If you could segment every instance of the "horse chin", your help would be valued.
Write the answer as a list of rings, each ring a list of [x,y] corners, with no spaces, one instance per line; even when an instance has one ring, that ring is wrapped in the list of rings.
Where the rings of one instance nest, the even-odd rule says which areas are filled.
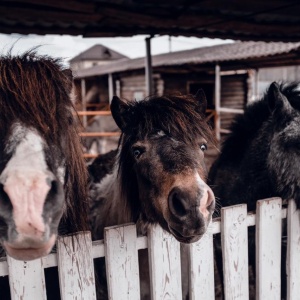
[[[201,237],[204,235],[200,234],[202,235],[185,236],[184,236],[179,232],[175,229],[168,225],[169,232],[174,236],[176,240],[180,242],[180,243],[189,244],[196,242],[201,239]]]
[[[28,261],[43,257],[44,256],[48,255],[52,249],[55,243],[56,239],[56,235],[54,233],[46,243],[30,246],[25,247],[20,244],[13,244],[5,241],[3,242],[3,246],[8,255],[13,258],[17,260]]]

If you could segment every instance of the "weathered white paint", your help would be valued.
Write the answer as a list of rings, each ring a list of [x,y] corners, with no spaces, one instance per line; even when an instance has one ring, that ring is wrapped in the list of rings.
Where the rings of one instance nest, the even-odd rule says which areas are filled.
[[[157,225],[155,226],[151,226],[148,231],[148,247],[150,270],[151,292],[152,300],[165,299],[179,300],[182,299],[181,276],[180,253],[180,244],[175,239],[175,238],[161,228],[161,227]]]
[[[221,211],[221,233],[222,247],[223,263],[225,298],[228,299],[249,299],[248,278],[248,236],[246,219],[247,213],[247,205],[245,204],[222,208]]]
[[[189,290],[190,300],[202,299],[209,300],[215,300],[214,285],[214,269],[213,240],[213,236],[211,233],[207,233],[197,242],[189,245],[189,268],[190,272],[189,277]]]
[[[64,241],[65,244],[60,244],[59,255],[52,253],[46,257],[26,263],[14,260],[10,258],[8,262],[4,259],[0,259],[0,276],[6,276],[8,272],[8,263],[10,267],[10,279],[13,299],[45,299],[45,286],[43,269],[59,265],[60,270],[65,276],[65,284],[61,284],[62,293],[66,295],[68,291],[74,295],[66,299],[76,299],[74,291],[79,286],[73,285],[74,276],[79,276],[83,281],[88,271],[82,269],[82,261],[88,257],[90,263],[93,258],[106,256],[115,288],[113,287],[114,299],[139,299],[139,284],[137,264],[137,250],[149,247],[150,263],[153,299],[181,299],[181,275],[179,251],[179,243],[159,227],[155,227],[149,230],[148,236],[136,237],[136,229],[132,224],[128,234],[123,225],[121,230],[116,227],[112,228],[110,238],[105,241],[90,241],[90,236],[85,236],[84,245],[81,238],[76,239],[80,245],[64,247],[69,244],[67,237]],[[260,254],[259,259],[261,263],[259,278],[260,287],[266,283],[263,287],[259,299],[280,299],[280,274],[276,271],[280,266],[281,257],[272,253],[280,251],[281,235],[281,220],[287,217],[286,209],[281,209],[280,199],[259,201],[257,216],[251,212],[246,216],[240,206],[226,208],[225,218],[220,225],[220,220],[214,220],[205,236],[198,242],[189,246],[190,270],[190,299],[214,299],[214,293],[212,263],[212,235],[218,233],[222,230],[227,230],[231,235],[228,239],[232,249],[231,253],[226,254],[234,263],[234,257],[238,257],[238,267],[247,254],[243,249],[248,246],[246,241],[238,246],[236,239],[240,242],[243,234],[237,233],[241,228],[258,225],[258,230],[267,231],[259,236]],[[299,256],[299,242],[300,218],[299,213],[292,202],[289,207],[288,219],[288,235],[292,234],[289,239],[288,260],[288,278],[292,281],[288,284],[289,294],[288,299],[299,299],[299,272],[298,268]],[[236,285],[243,280],[231,275],[226,279],[227,287],[234,289],[229,293],[234,296],[240,288]],[[95,299],[94,283],[88,289],[89,296],[79,296],[77,299]],[[132,282],[134,291],[130,291],[130,295],[120,292],[128,284],[128,280]],[[224,226],[227,221],[233,224]],[[93,273],[91,266],[88,272]],[[132,258],[129,253],[135,253]],[[227,295],[227,299],[234,298]],[[64,252],[65,258],[60,254]],[[276,275],[274,281],[274,269]],[[240,295],[233,299],[239,299]],[[248,299],[247,295],[242,299]],[[243,279],[245,274],[241,273]]]
[[[9,275],[9,279],[11,295],[11,300],[30,300],[37,299],[41,300],[46,299],[46,292],[43,263],[41,259],[37,259],[32,261],[19,261],[7,256],[8,267]],[[1,293],[0,296],[1,299]]]
[[[92,245],[90,233],[79,233],[74,236],[63,237],[59,237],[57,241],[58,269],[60,286],[61,300],[67,300],[76,299],[92,300],[96,299],[95,280],[92,253]]]
[[[300,210],[296,210],[296,205],[294,200],[289,200],[288,204],[287,227],[287,272],[287,299],[290,300],[295,299],[299,299],[300,295],[300,286],[299,282],[300,278],[300,270],[299,266],[300,258]]]
[[[133,224],[125,224],[127,225],[109,227],[104,230],[105,244],[106,244],[105,251],[106,270],[108,286],[109,299],[116,300],[130,300],[139,299],[140,295],[139,280],[139,271],[137,251],[137,237],[136,226]]]
[[[282,200],[279,198],[272,198],[265,200],[261,200],[257,202],[256,219],[256,299],[261,300],[271,299],[274,300],[281,298],[281,276],[280,272],[281,264],[281,238],[282,224],[281,216]]]

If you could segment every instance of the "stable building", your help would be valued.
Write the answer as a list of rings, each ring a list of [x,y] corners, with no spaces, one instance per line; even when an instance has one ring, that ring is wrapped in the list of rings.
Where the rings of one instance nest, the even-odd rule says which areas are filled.
[[[91,95],[86,97],[95,87],[100,95],[101,100],[108,104],[113,95],[130,100],[135,99],[140,100],[151,94],[161,95],[179,92],[183,94],[194,93],[200,88],[204,90],[207,96],[210,115],[214,117],[214,125],[217,137],[227,133],[233,117],[238,113],[242,113],[246,104],[258,98],[269,82],[276,80],[295,80],[299,79],[298,65],[300,61],[300,43],[262,42],[238,42],[220,45],[151,56],[152,76],[150,94],[149,87],[146,83],[145,64],[145,58],[130,59],[124,58],[101,65],[96,65],[89,68],[75,70],[75,83],[79,97],[81,109],[85,110],[88,106]]]

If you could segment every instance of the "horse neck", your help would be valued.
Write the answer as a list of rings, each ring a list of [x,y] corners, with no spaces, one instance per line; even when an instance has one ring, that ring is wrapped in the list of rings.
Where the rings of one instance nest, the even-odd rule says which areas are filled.
[[[93,232],[94,236],[98,239],[103,239],[103,232],[105,227],[127,223],[134,221],[132,214],[130,210],[130,206],[126,197],[122,196],[120,179],[118,175],[118,165],[116,164],[112,172],[102,179],[101,183],[95,185],[95,199],[91,199],[92,203],[91,205],[92,223]]]

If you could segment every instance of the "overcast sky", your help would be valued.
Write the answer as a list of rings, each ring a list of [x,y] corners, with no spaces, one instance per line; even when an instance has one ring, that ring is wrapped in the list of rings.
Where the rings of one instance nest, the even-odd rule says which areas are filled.
[[[66,62],[73,57],[96,44],[102,44],[131,58],[141,57],[145,56],[145,36],[140,35],[127,38],[123,37],[117,38],[83,38],[80,36],[54,35],[38,36],[40,35],[24,35],[14,34],[8,35],[4,34],[0,34],[0,53],[6,53],[14,44],[13,53],[21,53],[35,46],[42,45],[39,49],[38,52],[42,54],[47,54],[56,57],[62,57]],[[231,42],[230,40],[213,39],[203,38],[171,37],[171,51],[177,51]],[[170,48],[169,36],[159,36],[153,38],[151,42],[151,51],[153,55],[163,53],[169,52]]]

